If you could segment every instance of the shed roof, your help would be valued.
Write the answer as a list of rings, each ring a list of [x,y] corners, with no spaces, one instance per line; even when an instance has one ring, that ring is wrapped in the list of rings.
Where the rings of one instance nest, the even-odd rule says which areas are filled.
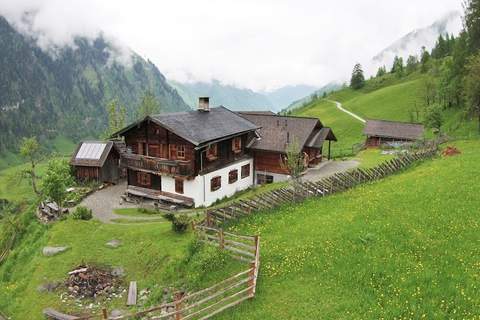
[[[122,134],[143,121],[149,120],[165,128],[186,140],[197,146],[218,140],[227,137],[257,130],[258,126],[240,116],[224,107],[220,106],[221,107],[211,108],[209,112],[196,110],[155,115],[150,116],[127,127],[114,134],[115,135],[122,135]]]
[[[319,119],[315,118],[282,116],[273,114],[262,114],[247,112],[239,112],[240,115],[260,127],[259,132],[261,138],[255,141],[249,148],[259,150],[281,152],[286,152],[288,142],[296,140],[302,149],[304,147],[321,147],[325,139],[337,141],[330,128],[324,128]]]
[[[110,152],[114,144],[112,141],[84,141],[79,144],[70,161],[70,165],[81,166],[102,167]]]
[[[420,139],[423,135],[424,131],[424,127],[422,124],[391,121],[381,120],[367,120],[364,130],[364,134],[368,136],[375,136],[380,137],[402,139],[411,140],[415,140]]]

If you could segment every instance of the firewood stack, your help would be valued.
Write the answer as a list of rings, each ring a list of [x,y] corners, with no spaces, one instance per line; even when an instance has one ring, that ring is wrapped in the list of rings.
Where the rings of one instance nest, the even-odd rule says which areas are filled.
[[[108,297],[120,290],[120,280],[117,276],[113,275],[111,271],[103,270],[97,267],[84,265],[80,265],[74,270],[70,272],[65,284],[67,286],[69,293],[79,298],[95,298],[99,296]]]
[[[447,146],[447,148],[442,152],[443,156],[452,156],[457,155],[461,153],[456,147],[452,146]]]

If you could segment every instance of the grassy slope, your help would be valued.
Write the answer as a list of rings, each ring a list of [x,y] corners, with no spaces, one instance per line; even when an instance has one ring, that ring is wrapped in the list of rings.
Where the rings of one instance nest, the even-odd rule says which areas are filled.
[[[480,169],[480,141],[457,143],[463,153],[459,156],[429,161],[404,173],[329,198],[312,200],[293,206],[287,206],[275,212],[255,215],[232,229],[244,233],[261,235],[262,264],[258,292],[256,299],[225,314],[219,319],[298,319],[407,318],[472,318],[480,316],[480,295],[478,295],[480,274],[479,261],[480,226],[478,216],[480,186],[476,181],[476,174]]]
[[[33,223],[29,234],[20,247],[13,252],[5,264],[0,267],[0,280],[5,289],[0,291],[0,309],[17,319],[41,319],[41,310],[46,307],[52,306],[62,310],[68,309],[72,311],[75,307],[62,306],[59,298],[60,292],[54,293],[38,293],[37,286],[50,281],[64,281],[67,272],[83,262],[101,265],[123,266],[127,275],[126,281],[137,280],[141,289],[156,284],[161,285],[167,267],[174,261],[180,260],[185,257],[192,235],[178,235],[171,231],[170,223],[160,223],[121,225],[113,225],[92,221],[81,221],[67,220],[57,223],[46,232],[46,227]],[[51,257],[42,257],[41,248],[46,245],[57,246],[70,246],[67,252]],[[113,239],[119,239],[123,243],[119,248],[113,249],[107,247],[104,243]],[[109,305],[123,306],[125,302],[125,297]]]
[[[320,119],[324,125],[332,128],[338,140],[339,141],[332,145],[332,150],[336,155],[339,149],[340,150],[351,148],[353,144],[360,142],[360,138],[362,133],[363,125],[361,122],[344,113],[337,109],[334,103],[324,100],[318,100],[300,109],[296,110],[295,115],[301,116],[316,117]]]
[[[344,108],[353,112],[366,119],[381,119],[399,121],[408,121],[422,122],[422,117],[421,113],[419,119],[412,115],[412,111],[415,107],[423,111],[422,87],[423,83],[422,75],[413,74],[406,78],[398,79],[391,75],[387,75],[383,78],[369,80],[364,88],[356,91],[349,88],[345,88],[329,95],[328,99],[342,102]],[[339,140],[334,146],[333,155],[344,155],[353,145],[364,141],[363,130],[363,124],[346,114],[336,109],[333,103],[321,99],[310,103],[304,107],[294,110],[293,115],[318,117],[324,125],[331,127]],[[453,137],[462,138],[479,138],[477,122],[465,120],[462,114],[458,109],[445,110],[443,115],[444,123],[442,130]]]

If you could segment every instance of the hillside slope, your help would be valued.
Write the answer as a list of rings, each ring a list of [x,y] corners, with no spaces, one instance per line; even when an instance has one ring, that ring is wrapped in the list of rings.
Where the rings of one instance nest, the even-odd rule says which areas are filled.
[[[409,122],[423,122],[424,104],[423,94],[424,86],[424,76],[419,74],[413,74],[407,78],[398,79],[393,75],[387,75],[383,77],[368,80],[365,87],[360,90],[353,90],[348,87],[332,93],[325,99],[319,99],[312,101],[303,107],[292,110],[292,115],[318,117],[324,125],[332,128],[338,139],[333,148],[333,154],[337,156],[351,154],[352,146],[364,142],[363,124],[337,109],[329,100],[341,102],[344,108],[366,119],[378,119]],[[478,132],[475,127],[474,121],[467,120],[460,110],[451,109],[442,111],[444,123],[442,127],[443,132],[455,138],[469,138],[478,137]]]
[[[75,48],[69,47],[57,48],[55,54],[45,52],[36,44],[35,40],[16,31],[4,18],[0,16],[0,127],[2,131],[0,138],[0,152],[15,146],[19,139],[24,136],[38,135],[42,138],[51,138],[62,134],[75,140],[88,136],[95,136],[107,126],[105,106],[108,101],[115,98],[125,105],[130,116],[134,115],[141,97],[148,88],[157,96],[163,111],[185,111],[188,107],[174,89],[168,85],[165,78],[153,64],[133,53],[129,63],[120,63],[116,57],[119,49],[101,37],[94,40],[75,38]]]
[[[480,185],[474,181],[476,174],[480,169],[480,142],[476,140],[456,143],[462,154],[458,156],[432,160],[382,181],[363,186],[342,194],[288,206],[274,212],[268,212],[250,217],[230,229],[246,234],[261,234],[262,265],[257,297],[250,303],[241,305],[232,312],[221,315],[220,319],[402,319],[475,318],[479,316],[480,295],[478,295],[480,226],[478,215]]]

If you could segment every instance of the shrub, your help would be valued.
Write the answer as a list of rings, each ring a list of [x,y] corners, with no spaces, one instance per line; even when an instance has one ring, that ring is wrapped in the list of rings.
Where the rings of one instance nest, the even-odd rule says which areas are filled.
[[[72,214],[73,219],[78,220],[88,220],[92,219],[93,215],[92,214],[92,210],[82,206],[78,206]]]
[[[175,219],[175,214],[172,212],[167,212],[163,214],[163,217],[169,221],[173,222]]]
[[[175,216],[172,222],[172,230],[178,233],[184,233],[187,229],[189,225],[191,222],[191,218],[185,214],[183,214]]]

